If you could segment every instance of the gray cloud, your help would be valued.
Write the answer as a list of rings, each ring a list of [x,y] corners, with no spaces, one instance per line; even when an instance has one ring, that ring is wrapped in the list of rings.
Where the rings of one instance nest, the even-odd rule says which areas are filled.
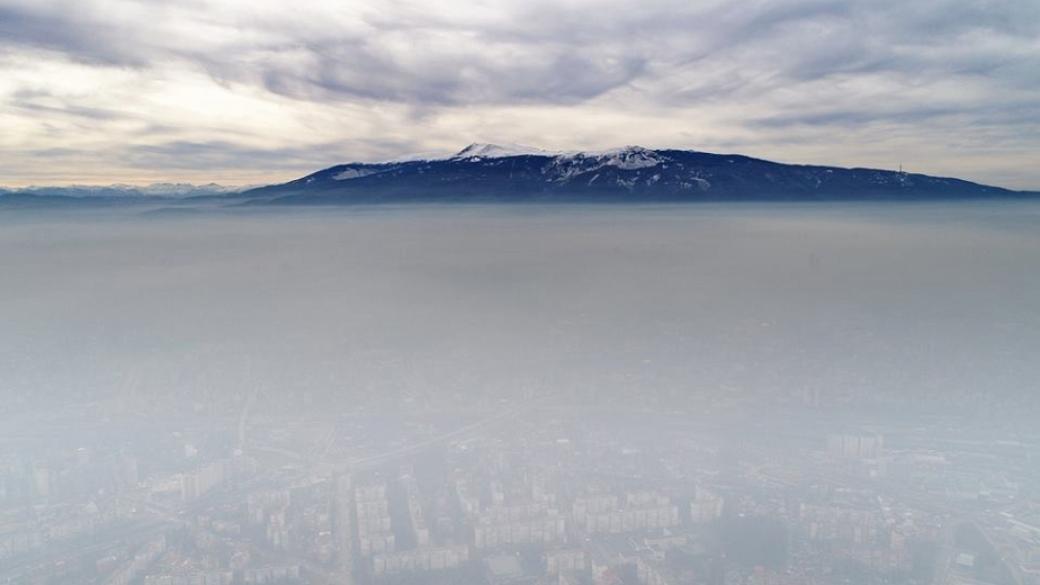
[[[343,160],[351,152],[376,150],[388,153],[414,149],[413,144],[373,139],[369,140],[350,140],[334,143],[311,145],[303,147],[284,147],[254,148],[228,141],[217,140],[201,142],[174,140],[156,144],[132,145],[111,153],[113,157],[124,159],[132,166],[146,169],[160,166],[175,169],[206,169],[243,168],[253,165],[276,169],[314,168],[323,165],[331,165]]]
[[[175,80],[189,72],[204,75],[227,91],[295,102],[293,117],[304,117],[311,106],[369,108],[373,123],[348,141],[358,147],[354,158],[371,158],[393,145],[424,151],[431,145],[430,129],[440,118],[473,108],[568,107],[576,121],[587,120],[581,142],[595,141],[605,118],[598,108],[609,107],[618,121],[624,114],[665,121],[682,116],[698,127],[710,118],[717,131],[748,132],[745,144],[759,131],[813,125],[838,131],[884,123],[911,129],[923,123],[936,133],[936,120],[955,117],[962,130],[1004,125],[999,140],[1021,143],[1020,133],[1034,127],[1040,94],[1040,4],[1027,0],[926,0],[910,3],[893,0],[766,0],[739,3],[662,0],[500,2],[477,5],[447,3],[436,10],[406,1],[309,4],[288,11],[284,6],[200,0],[173,4],[156,0],[0,1],[0,54],[34,60],[65,59],[97,70],[136,70],[144,80]],[[217,153],[235,151],[264,157],[258,132],[248,140],[204,127],[179,127],[198,131],[138,150],[135,160],[159,163],[164,152],[178,169],[189,159],[208,165],[242,160]],[[20,87],[0,101],[48,124],[57,117],[95,118],[104,133],[123,117],[137,116],[141,123],[176,129],[179,123],[143,112],[131,115],[110,104],[80,103],[82,95],[42,99],[19,91],[38,87]],[[694,129],[688,126],[653,136],[633,117],[631,141],[647,136],[673,142]],[[522,122],[489,139],[522,140],[529,128]],[[436,138],[463,143],[475,136],[442,127]],[[185,144],[217,146],[205,151],[180,152]],[[381,120],[389,108],[403,108],[394,120]],[[315,138],[313,149],[321,149],[330,139]],[[471,128],[485,127],[483,120],[472,120]]]
[[[90,1],[0,4],[0,31],[3,45],[38,47],[59,51],[76,60],[117,65],[158,66],[173,58],[195,63],[220,79],[255,82],[277,93],[308,100],[364,98],[424,103],[487,103],[520,100],[568,103],[594,97],[650,74],[671,75],[671,67],[714,59],[768,73],[782,81],[812,80],[831,75],[883,71],[924,75],[986,74],[996,81],[1040,85],[1030,66],[1040,61],[1034,46],[1040,27],[1040,7],[1029,1],[975,3],[958,0],[933,0],[926,2],[798,0],[733,4],[694,4],[664,0],[653,2],[518,4],[481,20],[447,12],[418,13],[393,2],[376,16],[347,18],[342,28],[328,24],[316,10],[312,20],[278,22],[244,18],[249,33],[230,40],[206,39],[202,42],[181,30],[169,31],[161,21],[164,16],[185,18],[184,26],[219,31],[241,27],[237,19],[200,21],[206,2],[192,10],[173,11],[163,2],[135,1],[128,17],[119,18],[102,11],[103,4]],[[987,42],[964,48],[964,36],[986,34]],[[133,21],[135,15],[160,22]]]
[[[97,108],[79,105],[59,98],[45,91],[23,89],[13,93],[7,102],[9,106],[22,110],[28,115],[55,115],[76,118],[83,118],[99,120],[110,120],[127,118],[127,114],[111,109]]]
[[[252,147],[229,141],[218,140],[199,142],[183,140],[171,140],[148,144],[133,144],[121,145],[108,149],[81,149],[60,147],[35,149],[26,152],[26,156],[47,159],[58,165],[81,164],[96,166],[124,165],[130,168],[147,169],[162,168],[169,171],[188,170],[212,171],[256,167],[272,170],[295,172],[300,169],[312,169],[335,164],[360,151],[384,152],[388,158],[390,153],[415,150],[414,144],[373,139],[369,140],[351,140],[298,147],[286,147],[274,146],[267,148]],[[0,163],[0,175],[16,172],[15,167]]]
[[[79,3],[67,2],[46,3],[0,2],[0,47],[22,46],[57,51],[77,61],[104,65],[143,66],[147,61],[141,51],[141,40],[132,28],[117,26],[103,18],[98,6],[93,6],[88,2]]]

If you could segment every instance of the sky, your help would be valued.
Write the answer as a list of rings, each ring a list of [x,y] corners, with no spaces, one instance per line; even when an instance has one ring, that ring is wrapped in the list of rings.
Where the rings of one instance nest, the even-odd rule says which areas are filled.
[[[244,185],[284,181],[336,163],[391,159],[414,153],[452,153],[473,142],[512,142],[556,150],[597,149],[630,145],[741,153],[780,161],[896,169],[963,178],[1013,188],[1040,189],[1040,6],[1035,0],[783,0],[768,1],[622,0],[613,2],[584,0],[295,0],[0,0],[0,186],[211,181]]]

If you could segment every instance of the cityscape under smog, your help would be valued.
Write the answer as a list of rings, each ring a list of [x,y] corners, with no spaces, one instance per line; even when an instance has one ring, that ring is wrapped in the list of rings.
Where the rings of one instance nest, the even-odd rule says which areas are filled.
[[[479,1],[0,0],[0,585],[1040,585],[1040,75],[1040,5],[1034,1],[636,0]]]

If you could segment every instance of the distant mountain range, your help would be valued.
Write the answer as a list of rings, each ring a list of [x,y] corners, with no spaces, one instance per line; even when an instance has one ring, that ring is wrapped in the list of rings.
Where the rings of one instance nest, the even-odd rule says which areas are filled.
[[[421,202],[570,202],[804,201],[823,200],[906,200],[1035,197],[1040,193],[1016,191],[960,180],[899,171],[785,164],[733,154],[715,154],[688,150],[666,149],[654,150],[636,146],[593,152],[553,152],[516,145],[473,144],[445,158],[421,158],[374,163],[351,163],[334,166],[286,183],[242,190],[223,186],[160,183],[145,187],[114,185],[106,187],[34,187],[12,190],[0,189],[0,207],[43,207],[92,206],[167,200],[181,205],[205,201],[213,205],[334,205]]]
[[[296,205],[401,202],[528,202],[665,202],[751,200],[932,199],[1024,196],[1031,194],[960,180],[899,171],[784,164],[744,156],[671,149],[653,150],[635,146],[596,152],[549,152],[526,147],[472,144],[451,157],[375,163],[352,163],[331,167],[290,182],[245,191],[239,195],[257,204]]]
[[[199,185],[184,183],[154,183],[149,185],[139,186],[120,184],[105,185],[37,186],[18,188],[0,188],[0,208],[15,208],[19,207],[38,208],[82,207],[99,207],[194,200],[198,198],[221,197],[241,192],[244,188],[219,185],[214,183]]]

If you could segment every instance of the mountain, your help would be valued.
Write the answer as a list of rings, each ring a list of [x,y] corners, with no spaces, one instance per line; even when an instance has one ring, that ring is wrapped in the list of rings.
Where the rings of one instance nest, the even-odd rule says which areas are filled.
[[[1018,192],[957,179],[886,170],[784,164],[738,155],[670,149],[654,150],[635,146],[596,152],[552,152],[516,145],[472,144],[450,157],[373,163],[351,163],[331,167],[290,182],[243,191],[239,196],[251,199],[250,203],[284,205],[401,202],[526,202],[679,202],[683,201],[930,199],[1025,196]]]
[[[222,195],[239,192],[242,188],[224,186],[213,183],[198,185],[187,183],[155,183],[148,185],[138,186],[122,184],[102,185],[35,186],[16,188],[0,189],[0,195],[18,194],[28,196],[51,197],[89,198],[136,198],[140,197],[159,198],[182,198],[203,196]]]
[[[153,207],[157,205],[170,205],[174,206],[195,205],[209,199],[216,201],[235,195],[243,189],[212,184],[196,185],[185,183],[155,183],[150,185],[140,186],[117,184],[100,186],[88,185],[54,186],[34,186],[18,188],[0,188],[0,209],[89,209],[122,206]]]
[[[46,196],[37,195],[16,191],[0,190],[0,210],[7,209],[50,209],[80,207],[89,206],[94,207],[100,204],[104,205],[109,200],[95,199],[87,199],[60,195]]]

